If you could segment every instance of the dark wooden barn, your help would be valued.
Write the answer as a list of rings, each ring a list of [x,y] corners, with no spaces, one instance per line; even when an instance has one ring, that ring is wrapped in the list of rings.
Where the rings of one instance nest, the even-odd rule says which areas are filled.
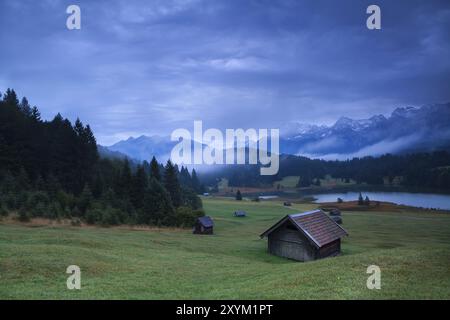
[[[197,219],[194,226],[193,231],[194,234],[213,234],[213,230],[214,224],[212,219],[208,216],[198,217]]]
[[[235,211],[234,214],[235,217],[246,217],[246,212],[244,211]]]
[[[349,234],[341,227],[337,224],[324,212],[320,210],[315,210],[307,212],[287,215],[265,232],[261,234],[261,238],[268,237],[268,249],[269,253],[279,256],[299,261],[308,261],[338,255],[341,251],[341,238]]]

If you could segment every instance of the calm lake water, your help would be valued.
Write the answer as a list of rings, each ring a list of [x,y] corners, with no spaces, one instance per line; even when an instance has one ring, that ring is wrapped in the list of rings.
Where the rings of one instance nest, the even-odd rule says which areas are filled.
[[[396,204],[427,208],[435,208],[447,210],[450,210],[450,195],[438,194],[418,193],[396,192],[361,192],[364,199],[367,195],[371,201],[382,201],[391,202]],[[331,202],[336,202],[338,197],[346,201],[351,201],[358,200],[359,192],[348,192],[344,193],[317,194],[312,197],[316,198],[316,203]]]

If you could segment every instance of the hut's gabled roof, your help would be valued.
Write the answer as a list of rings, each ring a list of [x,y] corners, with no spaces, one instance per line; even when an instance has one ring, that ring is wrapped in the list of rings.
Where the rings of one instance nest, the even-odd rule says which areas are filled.
[[[265,237],[289,220],[294,226],[308,238],[309,238],[314,245],[319,248],[340,238],[348,234],[345,230],[331,219],[327,214],[320,210],[316,210],[312,211],[287,215],[273,226],[259,236],[262,238]]]
[[[214,223],[213,225],[213,219],[212,221],[211,217],[207,216],[202,216],[204,217],[199,217],[198,219],[199,223],[203,225],[205,227],[210,228],[208,227],[213,227]]]

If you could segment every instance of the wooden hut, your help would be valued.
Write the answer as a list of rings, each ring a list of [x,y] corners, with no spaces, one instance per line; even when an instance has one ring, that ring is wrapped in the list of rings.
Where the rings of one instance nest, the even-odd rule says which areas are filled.
[[[246,217],[246,212],[244,211],[235,211],[234,214],[235,217]]]
[[[341,212],[338,208],[334,208],[330,210],[329,215],[332,216],[341,216]]]
[[[341,217],[342,216],[338,216],[330,215],[330,218],[335,222],[340,225],[341,223],[342,225],[343,221]]]
[[[261,234],[261,238],[268,237],[268,249],[269,253],[279,256],[299,261],[308,261],[338,255],[341,251],[341,238],[349,234],[341,227],[337,224],[324,212],[320,210],[315,210],[307,212],[287,215],[266,231]]]
[[[194,226],[193,231],[194,234],[205,234],[210,235],[208,234],[213,234],[213,228],[214,224],[212,219],[208,216],[198,217],[197,219]]]

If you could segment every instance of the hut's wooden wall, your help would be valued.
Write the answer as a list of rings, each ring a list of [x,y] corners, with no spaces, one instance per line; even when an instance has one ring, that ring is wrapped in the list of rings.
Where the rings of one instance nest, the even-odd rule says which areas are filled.
[[[193,232],[195,234],[213,234],[213,227],[205,227],[199,223],[196,223],[194,227]]]
[[[291,223],[287,223],[271,233],[268,237],[268,248],[270,253],[275,255],[280,256],[299,261],[308,261],[316,259],[317,250],[313,247],[311,245],[307,238],[303,236],[300,232],[289,227]]]
[[[318,259],[319,258],[323,258],[331,256],[334,256],[339,254],[341,249],[341,239],[338,239],[326,245],[319,249]]]
[[[269,253],[279,256],[300,261],[308,261],[340,254],[341,246],[341,240],[338,239],[326,245],[319,249],[312,245],[310,241],[299,231],[293,228],[290,222],[287,222],[268,235],[268,247]]]

